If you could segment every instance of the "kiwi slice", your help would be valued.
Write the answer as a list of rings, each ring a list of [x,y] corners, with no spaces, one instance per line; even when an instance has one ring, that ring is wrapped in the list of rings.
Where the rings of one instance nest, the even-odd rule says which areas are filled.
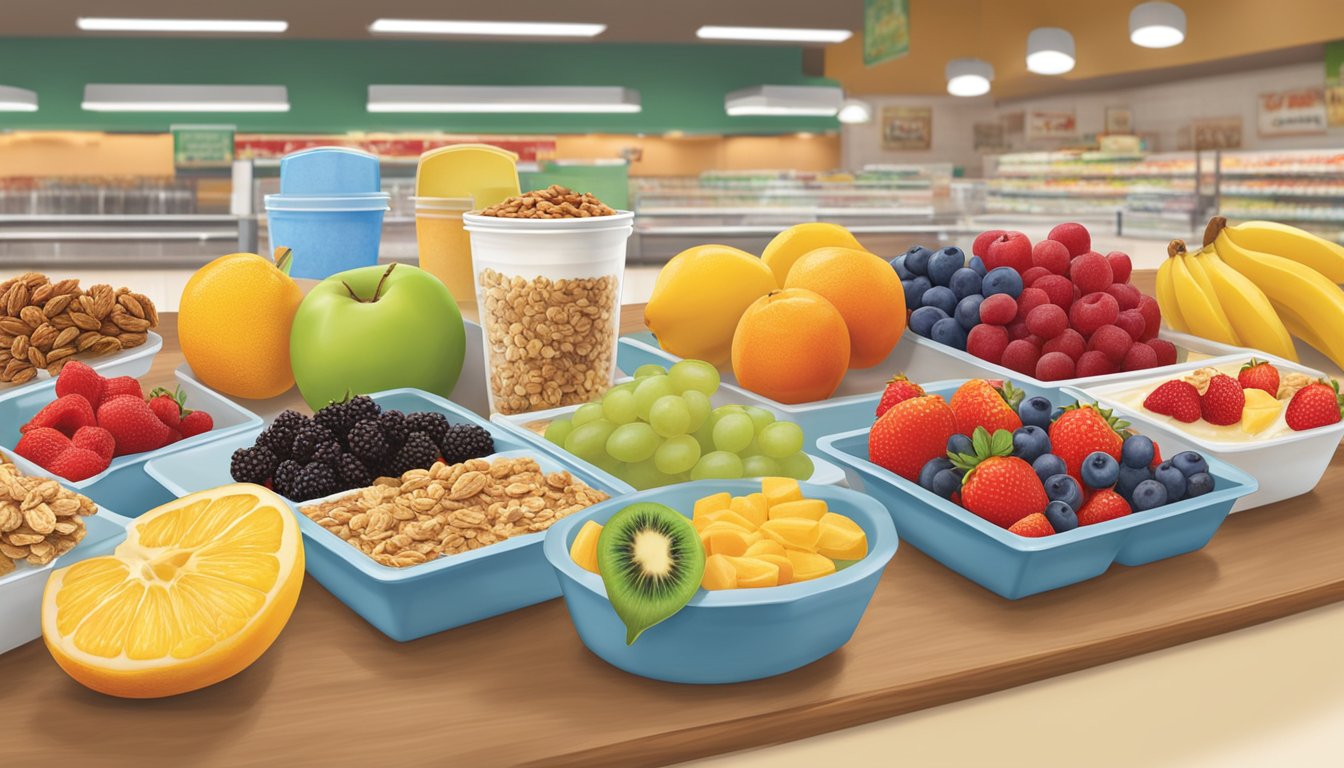
[[[662,504],[646,502],[629,505],[610,518],[601,532],[597,547],[598,566],[609,598],[615,611],[627,628],[627,644],[631,645],[644,631],[677,613],[699,590],[705,567],[705,554],[698,534],[687,517]]]

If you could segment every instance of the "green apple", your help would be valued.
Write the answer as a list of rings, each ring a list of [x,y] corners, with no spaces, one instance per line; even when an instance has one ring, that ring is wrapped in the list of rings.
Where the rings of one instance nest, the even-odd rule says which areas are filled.
[[[416,388],[449,398],[459,378],[465,354],[465,330],[457,304],[445,285],[433,275],[412,266],[395,263],[387,267],[369,266],[332,275],[315,286],[300,304],[291,327],[290,350],[293,374],[306,403],[315,410],[349,395],[365,394],[393,388]]]

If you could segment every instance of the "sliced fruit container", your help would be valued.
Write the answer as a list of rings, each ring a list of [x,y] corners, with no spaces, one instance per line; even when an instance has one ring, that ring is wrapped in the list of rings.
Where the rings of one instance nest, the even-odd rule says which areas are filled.
[[[305,541],[307,571],[342,602],[383,633],[397,641],[409,641],[559,597],[559,584],[541,552],[543,533],[528,534],[465,553],[438,558],[417,566],[397,568],[380,564],[299,512],[298,508],[359,492],[351,489],[326,498],[299,502],[287,500],[294,507]],[[532,456],[545,472],[566,470],[589,486],[613,495],[625,492],[575,463],[564,461],[542,451],[450,401],[416,389],[396,389],[370,395],[383,409],[443,413],[450,423],[472,423],[490,431],[498,456]],[[151,461],[147,470],[171,495],[179,496],[233,482],[230,473],[230,459],[235,449],[252,446],[261,426],[220,441]]]
[[[626,643],[627,630],[610,603],[601,577],[577,566],[570,557],[570,548],[581,526],[590,519],[603,524],[618,511],[635,502],[658,502],[689,516],[697,499],[724,491],[740,496],[761,490],[758,480],[703,480],[655,489],[609,500],[561,520],[546,533],[545,555],[557,573],[569,613],[582,642],[598,657],[629,673],[667,682],[702,684],[736,683],[779,675],[814,662],[841,648],[851,638],[867,607],[883,571],[898,547],[897,533],[886,510],[871,497],[840,487],[802,484],[804,497],[824,500],[832,511],[847,516],[864,529],[870,550],[865,558],[828,576],[809,581],[766,588],[698,592],[685,607],[666,620],[646,630],[632,646]]]
[[[1325,473],[1344,434],[1344,422],[1300,432],[1289,431],[1274,437],[1225,440],[1192,434],[1177,420],[1119,401],[1120,396],[1140,388],[1149,390],[1166,381],[1178,378],[1198,368],[1234,364],[1238,367],[1252,356],[1272,363],[1281,373],[1298,372],[1317,378],[1327,378],[1324,373],[1257,351],[1242,354],[1191,362],[1165,369],[1159,374],[1122,383],[1081,385],[1063,390],[1069,397],[1096,401],[1114,411],[1159,442],[1166,457],[1185,450],[1193,450],[1231,465],[1260,479],[1258,490],[1237,500],[1231,512],[1239,512],[1311,492]]]
[[[105,377],[129,376],[138,378],[148,373],[152,365],[153,359],[163,346],[163,338],[153,331],[147,331],[145,342],[139,346],[102,356],[77,355],[73,358],[88,365]],[[53,378],[45,369],[39,369],[34,379],[19,385],[0,383],[0,398],[6,398],[41,386]]]
[[[1237,500],[1254,492],[1258,486],[1254,477],[1212,456],[1206,456],[1216,486],[1206,495],[1041,538],[1020,537],[868,460],[869,428],[827,436],[820,441],[820,450],[844,466],[849,486],[873,496],[885,505],[904,540],[950,569],[1005,598],[1016,599],[1077,583],[1102,575],[1113,563],[1135,566],[1199,550],[1210,540]],[[960,381],[925,385],[927,392],[950,398]]]
[[[157,450],[115,457],[102,473],[81,481],[61,480],[62,484],[87,496],[100,505],[120,510],[129,517],[135,517],[174,498],[146,473],[145,466],[148,461],[212,442],[261,425],[260,417],[192,379],[178,375],[177,384],[185,395],[188,409],[208,411],[215,425],[211,431],[187,438]],[[0,399],[0,449],[24,472],[30,474],[48,474],[34,463],[14,453],[13,448],[20,438],[20,428],[54,398],[55,380],[49,380],[39,387]]]

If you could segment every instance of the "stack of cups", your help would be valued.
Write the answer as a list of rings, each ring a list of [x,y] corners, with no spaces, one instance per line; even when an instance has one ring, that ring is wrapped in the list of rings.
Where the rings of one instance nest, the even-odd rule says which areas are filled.
[[[436,276],[443,282],[459,305],[476,301],[470,239],[463,225],[463,214],[473,209],[473,200],[469,197],[417,197],[411,198],[415,205],[416,228],[420,268]]]

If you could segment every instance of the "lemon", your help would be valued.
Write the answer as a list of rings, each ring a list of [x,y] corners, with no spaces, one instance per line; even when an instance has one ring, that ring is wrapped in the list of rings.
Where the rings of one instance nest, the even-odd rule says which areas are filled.
[[[663,349],[682,358],[703,360],[718,367],[729,363],[734,333],[743,314],[757,299],[778,288],[773,273],[761,260],[749,253],[725,245],[701,245],[683,251],[669,261],[660,272],[645,311],[645,325],[654,333]]]
[[[762,252],[761,260],[774,272],[778,285],[783,286],[790,269],[799,258],[816,249],[827,247],[838,247],[863,251],[867,251],[847,229],[839,225],[822,222],[811,222],[792,226],[776,235]]]
[[[134,520],[113,555],[89,559],[51,574],[41,606],[44,642],[61,668],[82,685],[109,695],[132,698],[155,698],[193,691],[227,679],[250,665],[271,645],[292,614],[302,585],[305,564],[301,535],[294,515],[282,499],[260,485],[234,484],[182,497]]]

